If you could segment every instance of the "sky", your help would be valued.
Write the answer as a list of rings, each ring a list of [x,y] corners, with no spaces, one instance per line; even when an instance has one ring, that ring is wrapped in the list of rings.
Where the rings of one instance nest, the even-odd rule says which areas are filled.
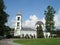
[[[5,6],[7,7],[5,11],[9,14],[8,21],[6,25],[11,26],[9,27],[14,27],[14,22],[16,21],[14,21],[18,11],[20,11],[22,14],[22,25],[23,27],[27,27],[34,28],[35,27],[35,23],[40,20],[41,21],[44,23],[45,23],[45,21],[44,17],[45,19],[44,12],[46,9],[48,5],[49,5],[53,6],[56,11],[54,19],[55,21],[55,25],[58,29],[60,26],[60,18],[59,20],[60,16],[60,0],[4,0]]]

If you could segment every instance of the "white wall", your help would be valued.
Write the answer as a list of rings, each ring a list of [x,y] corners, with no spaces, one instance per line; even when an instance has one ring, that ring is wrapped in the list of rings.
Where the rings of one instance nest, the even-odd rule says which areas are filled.
[[[25,37],[26,34],[30,35],[35,36],[33,35],[37,36],[37,32],[35,31],[21,31],[20,35],[22,36],[23,33]]]

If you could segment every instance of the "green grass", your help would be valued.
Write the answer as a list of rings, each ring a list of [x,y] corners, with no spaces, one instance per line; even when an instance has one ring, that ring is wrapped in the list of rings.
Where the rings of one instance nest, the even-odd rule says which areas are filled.
[[[46,39],[41,38],[43,39],[24,39],[14,40],[14,42],[19,43],[25,45],[60,45],[60,38],[56,38]]]

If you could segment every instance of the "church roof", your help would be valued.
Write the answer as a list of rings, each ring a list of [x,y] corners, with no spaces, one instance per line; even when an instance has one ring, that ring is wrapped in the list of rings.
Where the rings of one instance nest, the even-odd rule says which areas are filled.
[[[22,28],[22,31],[37,31],[31,28]]]

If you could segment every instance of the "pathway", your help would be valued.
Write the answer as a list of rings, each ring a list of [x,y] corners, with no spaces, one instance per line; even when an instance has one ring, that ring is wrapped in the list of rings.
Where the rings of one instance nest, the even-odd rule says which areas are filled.
[[[20,45],[22,44],[13,43],[12,41],[15,39],[3,39],[5,40],[0,40],[0,45]]]

